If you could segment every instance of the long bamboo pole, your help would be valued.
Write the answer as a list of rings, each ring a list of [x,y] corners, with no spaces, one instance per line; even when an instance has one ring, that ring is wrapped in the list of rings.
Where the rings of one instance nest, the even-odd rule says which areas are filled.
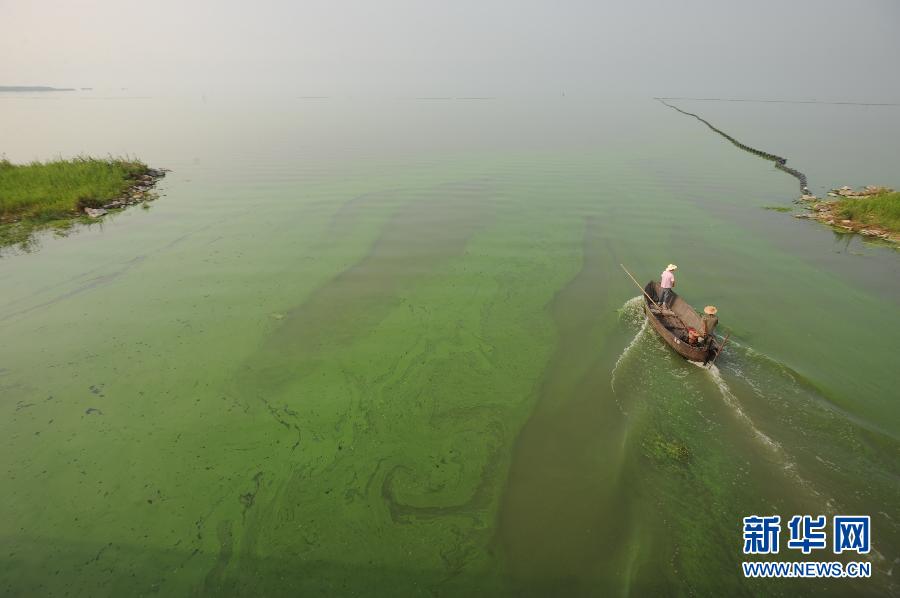
[[[620,266],[637,286],[641,291],[651,302],[657,309],[661,309],[659,305],[655,302],[640,284],[632,275],[622,263]]]

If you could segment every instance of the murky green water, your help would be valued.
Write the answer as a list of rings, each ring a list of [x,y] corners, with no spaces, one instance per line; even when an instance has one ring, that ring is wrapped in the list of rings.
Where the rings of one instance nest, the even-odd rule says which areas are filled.
[[[900,540],[900,340],[900,261],[896,252],[761,208],[795,198],[796,181],[653,100],[451,100],[98,98],[2,98],[1,148],[12,161],[79,153],[130,153],[172,171],[150,211],[133,209],[63,239],[43,236],[34,251],[0,258],[0,441],[4,491],[0,500],[0,593],[7,595],[376,595],[873,594],[895,594]],[[874,183],[900,187],[894,161],[900,112],[793,106],[713,106],[689,105],[749,144],[787,156],[817,191],[832,185]],[[824,581],[745,581],[741,574],[741,517],[754,514],[871,514],[873,579]],[[649,280],[669,261],[679,264],[679,291],[696,306],[714,303],[732,339],[715,372],[684,362],[643,325],[636,293],[618,263]],[[823,131],[852,129],[869,143],[829,144]]]

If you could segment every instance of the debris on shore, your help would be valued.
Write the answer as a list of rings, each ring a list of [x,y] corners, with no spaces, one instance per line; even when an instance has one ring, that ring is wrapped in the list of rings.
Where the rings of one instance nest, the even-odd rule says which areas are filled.
[[[155,200],[159,197],[153,190],[158,181],[165,176],[168,170],[164,169],[147,168],[145,172],[137,177],[134,184],[124,190],[122,195],[104,204],[100,207],[88,206],[83,207],[83,213],[92,218],[100,218],[114,210],[120,210],[132,205],[139,204]]]
[[[874,196],[892,192],[893,189],[881,186],[867,185],[862,190],[858,191],[853,190],[850,186],[844,186],[831,190],[827,196],[834,197],[868,198]]]
[[[855,220],[846,218],[841,215],[841,209],[845,200],[865,200],[882,196],[894,192],[891,188],[880,186],[868,185],[858,191],[848,186],[844,186],[831,190],[827,196],[834,199],[821,199],[811,194],[805,194],[797,201],[803,203],[807,212],[793,215],[797,218],[816,220],[822,223],[844,231],[856,233],[866,237],[896,242],[900,242],[900,235],[895,231],[886,230],[886,228],[872,223],[865,223]]]

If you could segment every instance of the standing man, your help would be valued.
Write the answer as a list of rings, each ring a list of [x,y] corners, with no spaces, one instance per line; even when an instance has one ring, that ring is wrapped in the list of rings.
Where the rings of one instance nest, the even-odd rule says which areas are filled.
[[[672,289],[675,285],[675,279],[674,272],[678,267],[674,264],[669,264],[663,272],[662,271],[660,284],[661,290],[660,303],[662,307],[668,308],[673,299],[672,297],[673,293]]]

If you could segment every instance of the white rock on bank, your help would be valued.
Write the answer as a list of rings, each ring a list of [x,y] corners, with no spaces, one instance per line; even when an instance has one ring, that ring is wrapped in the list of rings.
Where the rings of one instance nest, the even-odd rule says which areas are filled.
[[[94,218],[98,218],[103,216],[107,214],[107,210],[100,208],[91,208],[87,207],[83,210],[89,217]]]

